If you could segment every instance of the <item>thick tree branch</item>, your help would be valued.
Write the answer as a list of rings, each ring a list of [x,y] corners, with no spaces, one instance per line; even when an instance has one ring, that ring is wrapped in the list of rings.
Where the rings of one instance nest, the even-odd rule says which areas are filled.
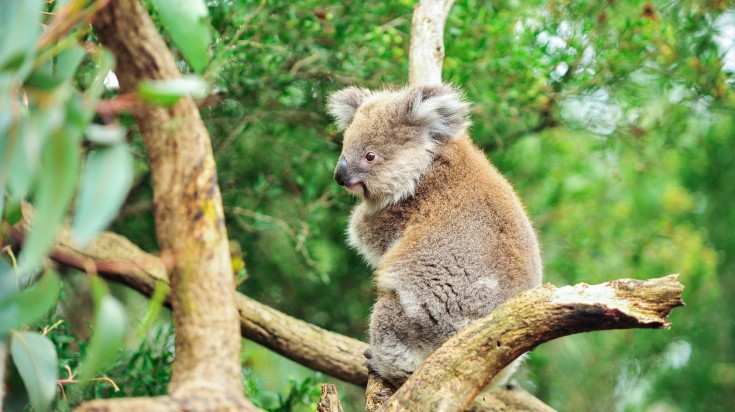
[[[170,277],[172,290],[171,297],[176,333],[176,357],[169,389],[172,399],[155,402],[155,408],[195,410],[202,407],[208,409],[255,409],[244,399],[240,373],[240,341],[235,303],[235,292],[222,204],[210,140],[197,108],[191,98],[185,98],[171,108],[144,105],[136,109],[134,115],[147,149],[152,173],[154,213],[158,243],[171,257]],[[175,59],[146,12],[136,0],[117,0],[110,3],[95,16],[92,25],[102,44],[111,50],[117,61],[116,69],[122,93],[134,92],[139,82],[149,79],[160,80],[178,79],[180,75]],[[130,410],[131,406],[117,402],[90,403],[87,408]],[[151,404],[143,409],[154,409]]]
[[[455,411],[464,410],[497,373],[519,356],[546,341],[575,333],[614,329],[641,328],[667,328],[671,325],[667,318],[673,308],[684,305],[681,299],[683,287],[675,274],[666,277],[642,281],[629,279],[617,280],[597,285],[580,284],[558,288],[546,285],[524,293],[498,307],[488,316],[472,323],[438,349],[385,404],[381,411],[421,410],[430,405],[431,411]]]
[[[292,317],[240,294],[236,294],[236,305],[240,315],[241,335],[303,365],[350,383],[365,386],[369,380],[363,353],[368,345],[363,342],[326,330]],[[81,248],[73,244],[69,228],[64,226],[58,235],[56,244],[51,254],[51,258],[62,264],[82,270],[95,272],[111,280],[123,283],[150,297],[159,282],[168,283],[166,264],[161,258],[145,253],[123,236],[108,232],[101,233],[88,247]],[[527,405],[526,410],[538,410],[531,407],[541,402],[521,389],[493,395],[494,403],[502,405]],[[33,211],[29,205],[23,205],[23,220],[10,231],[16,242],[22,242],[27,231],[31,226]],[[171,304],[168,296],[167,305]]]
[[[443,35],[447,17],[454,0],[421,0],[416,5],[413,13],[409,57],[409,84],[437,84],[442,82],[442,67],[445,53]]]

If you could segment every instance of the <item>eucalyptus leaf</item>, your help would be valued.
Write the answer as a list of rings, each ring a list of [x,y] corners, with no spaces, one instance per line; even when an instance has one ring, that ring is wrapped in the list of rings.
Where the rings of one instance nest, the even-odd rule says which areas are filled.
[[[85,136],[90,142],[107,145],[121,143],[123,142],[126,134],[126,128],[115,125],[107,125],[89,124],[85,130]]]
[[[74,44],[58,55],[55,70],[56,77],[62,79],[63,81],[67,81],[71,80],[86,53],[83,47],[79,46],[78,44]]]
[[[115,60],[113,55],[108,50],[101,48],[97,53],[92,54],[96,68],[93,79],[84,93],[84,96],[89,99],[97,99],[104,91],[104,80],[115,64]]]
[[[154,81],[150,80],[141,82],[138,87],[138,94],[142,99],[151,103],[167,106],[172,106],[177,103],[180,98],[184,96],[190,96],[199,98],[207,96],[208,90],[208,85],[204,80],[197,76],[186,76],[179,79]]]
[[[152,0],[159,14],[164,27],[169,33],[175,44],[180,50],[195,72],[200,73],[204,70],[208,62],[208,49],[211,35],[207,20],[208,10],[204,0]]]
[[[44,146],[42,153],[42,165],[36,187],[35,196],[36,217],[29,234],[24,244],[19,260],[19,270],[23,273],[38,264],[52,246],[56,238],[56,234],[65,214],[75,189],[79,164],[78,129],[67,123],[60,132],[55,133]]]
[[[0,3],[0,72],[14,72],[15,78],[24,78],[31,66],[32,60],[36,50],[36,42],[41,30],[39,22],[43,5],[43,0],[5,0]]]
[[[95,321],[91,339],[81,368],[80,379],[90,379],[110,365],[114,360],[122,346],[127,322],[123,305],[105,291],[104,283],[98,278],[94,278],[92,283],[93,293],[95,297]]]
[[[11,339],[11,357],[24,383],[29,399],[34,411],[40,412],[48,410],[56,392],[57,370],[57,355],[53,343],[46,337],[33,332],[23,332],[13,331]]]
[[[0,300],[0,337],[13,329],[17,328],[23,325],[31,325],[37,322],[44,317],[55,304],[58,298],[61,288],[61,281],[58,274],[54,270],[49,270],[43,276],[38,283],[24,290],[19,291]],[[11,316],[4,316],[9,313]]]
[[[88,156],[83,172],[72,225],[72,233],[75,240],[80,246],[85,246],[115,218],[126,197],[132,183],[133,178],[132,157],[128,151],[126,145],[122,143],[94,150]]]

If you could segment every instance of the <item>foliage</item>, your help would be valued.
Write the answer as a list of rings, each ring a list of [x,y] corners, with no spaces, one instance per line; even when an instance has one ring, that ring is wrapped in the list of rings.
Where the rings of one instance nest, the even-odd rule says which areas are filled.
[[[462,87],[474,106],[472,136],[514,185],[524,201],[542,241],[547,282],[558,284],[600,282],[620,277],[646,278],[680,271],[687,307],[674,313],[672,331],[620,331],[576,336],[545,344],[533,352],[520,376],[523,385],[559,410],[727,410],[735,401],[735,329],[730,319],[735,310],[735,212],[730,206],[735,196],[735,109],[733,45],[735,14],[731,3],[714,0],[650,1],[469,1],[455,3],[447,25],[444,78]],[[362,339],[373,297],[369,270],[344,243],[345,222],[353,202],[330,177],[339,152],[339,136],[323,110],[326,95],[353,82],[375,88],[398,86],[407,80],[407,55],[413,2],[220,1],[208,1],[212,42],[202,75],[214,92],[201,102],[202,113],[212,137],[233,251],[241,249],[247,275],[240,289],[248,295],[315,324]],[[145,151],[134,125],[127,134],[108,124],[101,134],[91,105],[99,96],[110,59],[84,29],[38,49],[35,25],[15,22],[38,22],[39,12],[2,13],[0,31],[29,30],[12,48],[0,32],[0,128],[1,182],[7,182],[4,222],[15,223],[19,199],[30,198],[48,222],[28,261],[37,264],[46,253],[56,226],[71,205],[82,161],[91,151],[123,146],[132,156],[133,188],[119,215],[114,204],[107,205],[108,219],[117,214],[113,228],[150,251],[156,250]],[[170,366],[170,334],[153,330],[136,350],[126,352],[107,373],[122,389],[115,394],[106,382],[95,382],[74,395],[75,402],[90,398],[164,393]],[[248,394],[269,411],[312,408],[317,382],[299,377],[278,397],[258,382],[273,371],[256,367],[246,372]],[[88,344],[61,326],[49,334],[62,363],[75,369]],[[149,101],[176,100],[180,95],[201,93],[201,84],[187,86],[159,84],[141,86],[140,95]],[[202,71],[177,33],[167,33],[180,53],[183,72]],[[162,9],[152,10],[162,27],[168,28]],[[80,218],[97,219],[105,213],[85,211]],[[10,154],[12,148],[29,150],[26,157]],[[84,56],[75,45],[81,37],[85,41]],[[27,146],[8,146],[20,136]],[[65,165],[61,174],[45,164]],[[79,210],[85,181],[73,210]],[[48,157],[63,152],[70,157]]]

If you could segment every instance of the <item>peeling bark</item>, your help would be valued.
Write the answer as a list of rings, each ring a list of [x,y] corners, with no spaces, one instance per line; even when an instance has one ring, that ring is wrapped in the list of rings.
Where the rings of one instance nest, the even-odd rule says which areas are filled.
[[[323,384],[321,387],[322,390],[320,400],[317,406],[317,412],[344,412],[337,392],[336,386],[332,384]]]

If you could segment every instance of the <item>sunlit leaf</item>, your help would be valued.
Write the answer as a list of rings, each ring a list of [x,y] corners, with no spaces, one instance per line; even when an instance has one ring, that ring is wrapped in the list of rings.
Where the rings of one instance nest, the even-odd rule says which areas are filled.
[[[108,293],[102,280],[95,277],[92,281],[92,289],[95,302],[95,315],[92,336],[88,347],[86,356],[83,361],[79,379],[88,379],[94,377],[98,372],[102,371],[113,362],[123,344],[124,334],[127,321],[123,306]]]
[[[207,65],[208,59],[208,49],[210,41],[210,31],[207,21],[208,11],[204,0],[187,1],[183,0],[152,0],[160,16],[162,23],[171,36],[175,44],[180,50],[195,72],[201,73]]]
[[[132,158],[125,144],[117,144],[110,147],[101,148],[90,152],[83,171],[72,226],[73,235],[76,242],[82,246],[86,245],[115,218],[127,195],[133,179]]]
[[[171,106],[177,103],[182,96],[205,97],[208,91],[208,84],[198,76],[186,76],[179,79],[173,80],[151,81],[145,81],[140,83],[138,87],[138,93],[142,99],[151,103],[167,106]]]
[[[47,338],[36,333],[14,331],[11,338],[11,356],[24,383],[31,404],[34,410],[39,412],[48,410],[56,391],[57,369],[57,355],[53,343]]]
[[[25,242],[19,260],[19,266],[22,273],[38,264],[43,256],[48,252],[56,238],[56,233],[62,221],[74,191],[78,172],[79,161],[78,130],[70,125],[66,125],[62,132],[52,136],[43,149],[42,156],[42,166],[39,176],[35,193],[36,218]]]

